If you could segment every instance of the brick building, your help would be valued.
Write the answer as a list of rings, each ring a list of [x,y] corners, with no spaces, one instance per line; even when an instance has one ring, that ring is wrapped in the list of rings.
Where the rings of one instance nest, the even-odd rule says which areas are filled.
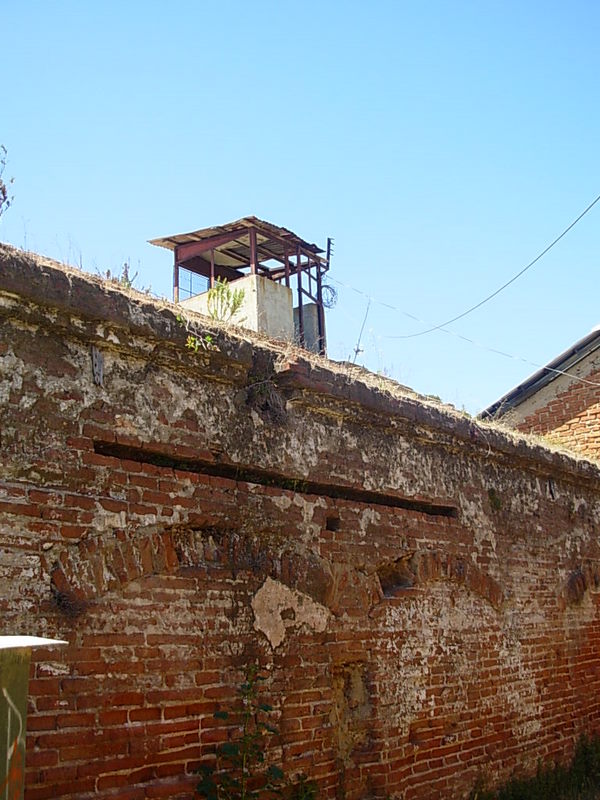
[[[547,436],[551,440],[577,451],[590,458],[600,458],[600,328],[596,328],[589,334],[486,409],[481,415],[484,419],[502,420],[520,431]]]
[[[210,332],[210,346],[188,349],[178,309],[59,265],[0,245],[0,615],[2,632],[40,635],[69,641],[50,661],[33,659],[28,723],[26,800],[192,798],[198,768],[231,733],[231,726],[212,715],[230,708],[245,664],[259,662],[279,730],[272,754],[291,777],[303,771],[319,783],[319,798],[437,800],[466,797],[481,773],[493,784],[517,773],[535,773],[538,761],[567,760],[579,735],[600,730],[600,470],[597,465],[543,448],[402,391],[385,379],[341,368],[325,359],[193,318],[189,324],[200,342]]]

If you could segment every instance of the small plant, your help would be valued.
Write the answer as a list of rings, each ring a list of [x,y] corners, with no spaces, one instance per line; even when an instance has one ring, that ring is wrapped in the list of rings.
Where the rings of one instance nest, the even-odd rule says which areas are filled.
[[[204,334],[203,336],[199,337],[194,334],[188,334],[186,341],[186,347],[196,353],[200,350],[218,350],[217,346],[213,344],[213,336],[209,334]]]
[[[13,199],[12,195],[9,194],[10,190],[10,187],[14,181],[14,178],[8,179],[6,182],[3,178],[3,174],[6,166],[6,161],[7,151],[5,145],[0,145],[0,216],[11,206]]]
[[[130,273],[130,264],[128,260],[122,264],[120,272],[114,272],[110,269],[103,271],[96,269],[96,273],[104,280],[122,289],[129,290],[133,289],[136,291],[144,293],[147,295],[151,294],[151,286],[145,287],[136,287],[135,283],[138,278],[138,272],[132,275]],[[80,256],[80,269],[82,268]]]
[[[218,351],[219,347],[215,344],[213,335],[206,333],[201,333],[193,329],[189,321],[183,315],[178,315],[176,318],[179,324],[185,328],[188,334],[186,341],[186,348],[196,353],[202,350],[213,350]]]
[[[225,279],[217,278],[216,284],[208,291],[207,308],[209,315],[212,319],[223,322],[230,322],[235,314],[239,311],[244,299],[245,293],[243,289],[232,290]],[[182,314],[178,314],[177,321],[187,330],[186,348],[196,353],[202,350],[211,350],[218,351],[219,347],[214,343],[214,337],[210,334],[201,332]],[[243,322],[245,318],[241,318],[238,322]]]
[[[486,789],[483,779],[479,778],[469,796],[469,800],[596,800],[600,795],[600,737],[594,736],[591,740],[584,736],[579,741],[572,761],[569,767],[558,765],[545,766],[539,763],[536,775],[528,779],[513,778],[495,791]]]
[[[105,276],[108,281],[118,284],[122,287],[128,289],[132,289],[138,276],[137,272],[131,277],[129,272],[130,266],[129,262],[124,262],[122,266],[120,275],[113,274],[110,269],[106,271]]]
[[[296,782],[290,785],[286,797],[287,795],[288,800],[316,800],[318,791],[315,782],[308,779],[306,775],[300,774],[297,778]]]
[[[197,794],[207,800],[240,800],[284,798],[288,800],[316,800],[317,792],[316,785],[301,774],[295,782],[287,780],[282,769],[274,764],[267,764],[266,753],[270,737],[278,735],[278,730],[269,721],[269,716],[273,711],[272,706],[260,700],[260,685],[265,679],[259,672],[259,665],[253,664],[246,667],[244,680],[238,690],[239,704],[232,714],[234,720],[239,720],[236,734],[228,741],[218,747],[214,763],[205,764],[200,768],[201,779],[197,786]],[[226,721],[231,718],[227,711],[216,711],[213,717]]]
[[[138,277],[138,272],[132,275],[130,273],[130,265],[129,260],[123,263],[120,273],[115,273],[108,269],[104,272],[98,272],[102,278],[124,289],[135,289],[135,282]],[[141,291],[149,294],[151,290],[151,286],[137,291]]]
[[[225,278],[217,278],[216,283],[209,289],[207,299],[207,309],[210,317],[215,320],[222,322],[230,322],[235,315],[240,309],[244,301],[245,293],[244,289],[232,289]],[[242,323],[243,319],[238,321]]]

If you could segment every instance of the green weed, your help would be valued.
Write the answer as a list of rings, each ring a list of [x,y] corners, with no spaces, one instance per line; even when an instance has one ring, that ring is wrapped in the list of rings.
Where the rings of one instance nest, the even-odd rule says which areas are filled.
[[[487,790],[483,781],[479,779],[469,796],[469,800],[597,800],[600,796],[600,737],[596,735],[590,739],[584,735],[579,741],[571,764],[567,767],[559,765],[539,765],[536,775],[530,779],[513,778],[504,785],[495,790]]]
[[[298,776],[294,781],[288,780],[280,766],[267,761],[267,751],[270,738],[278,735],[278,731],[269,720],[274,709],[260,698],[261,683],[266,679],[260,675],[258,665],[252,664],[246,668],[244,680],[238,690],[238,706],[231,711],[216,711],[214,717],[225,722],[233,718],[238,724],[229,740],[217,748],[215,761],[201,765],[200,769],[201,779],[197,786],[197,794],[207,800],[273,800],[278,797],[287,800],[317,800],[317,786],[303,775]]]

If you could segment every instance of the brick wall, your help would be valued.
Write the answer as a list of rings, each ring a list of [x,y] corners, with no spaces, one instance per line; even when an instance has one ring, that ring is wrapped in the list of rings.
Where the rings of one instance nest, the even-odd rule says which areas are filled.
[[[597,353],[592,353],[579,367],[579,371],[585,382],[581,381],[571,381],[565,377],[559,377],[550,386],[542,398],[536,401],[531,408],[527,405],[512,412],[518,430],[547,436],[554,441],[562,444],[588,457],[596,459],[600,458],[600,372]]]
[[[516,769],[533,772],[539,759],[567,759],[579,734],[600,729],[599,617],[598,613],[600,496],[598,467],[538,448],[410,396],[394,395],[368,377],[352,378],[324,363],[213,330],[217,348],[191,353],[173,311],[141,297],[128,297],[94,278],[0,247],[0,606],[3,632],[54,636],[70,641],[59,653],[36,651],[31,675],[26,798],[191,798],[197,767],[229,733],[212,713],[230,706],[245,663],[260,662],[282,737],[273,746],[289,774],[305,772],[318,781],[322,797],[428,799],[465,797],[480,773],[501,781]],[[92,347],[102,363],[102,376],[92,370]]]

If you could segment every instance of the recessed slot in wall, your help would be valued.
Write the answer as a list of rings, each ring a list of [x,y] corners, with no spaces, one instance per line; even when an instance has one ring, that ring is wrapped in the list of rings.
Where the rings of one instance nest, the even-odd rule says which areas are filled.
[[[301,494],[308,494],[394,508],[399,508],[432,516],[454,518],[458,516],[458,507],[398,496],[382,492],[357,488],[350,486],[309,480],[296,476],[279,473],[257,467],[226,463],[216,463],[176,456],[147,446],[138,447],[96,440],[94,444],[94,451],[101,455],[206,475],[228,478],[234,481],[243,481],[260,485],[276,487]]]

